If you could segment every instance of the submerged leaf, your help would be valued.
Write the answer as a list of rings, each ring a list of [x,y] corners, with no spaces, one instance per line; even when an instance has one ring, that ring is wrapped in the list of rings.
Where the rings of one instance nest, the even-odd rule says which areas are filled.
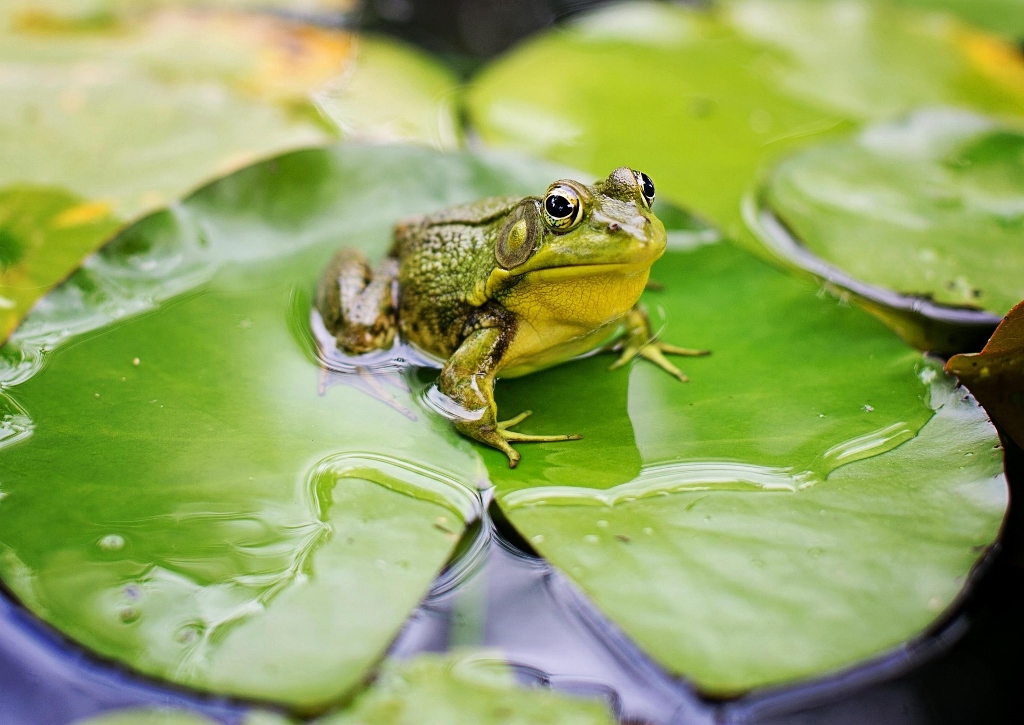
[[[480,656],[462,655],[423,655],[409,662],[390,664],[381,679],[341,714],[316,721],[325,725],[449,725],[455,723],[471,723],[477,725],[611,725],[614,721],[602,703],[581,700],[547,690],[518,686],[511,670],[500,661]]]
[[[946,363],[947,372],[956,375],[959,379],[983,405],[993,420],[1020,446],[1024,446],[1024,301],[1011,309],[980,354],[957,354]]]
[[[83,720],[77,722],[73,725],[215,725],[215,721],[197,714],[179,710],[147,709],[133,708],[113,711]]]

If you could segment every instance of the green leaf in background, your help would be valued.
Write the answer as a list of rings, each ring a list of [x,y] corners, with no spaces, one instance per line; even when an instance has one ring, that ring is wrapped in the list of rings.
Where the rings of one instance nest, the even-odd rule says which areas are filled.
[[[1020,0],[892,0],[901,5],[931,10],[946,10],[977,26],[1008,37],[1016,41],[1024,35],[1024,2]]]
[[[678,345],[711,348],[711,356],[686,361],[687,385],[642,361],[627,371],[605,372],[610,356],[593,357],[500,385],[499,405],[507,412],[533,409],[523,432],[570,431],[584,435],[579,443],[531,445],[515,471],[497,453],[483,451],[502,511],[539,552],[568,574],[616,624],[666,668],[717,696],[824,675],[882,653],[923,632],[956,599],[973,567],[998,534],[1008,501],[997,436],[982,410],[942,374],[939,366],[911,349],[864,312],[816,296],[814,289],[723,243],[686,246],[673,233],[670,250],[651,273],[665,291],[646,293],[647,303],[664,322],[663,339]]]
[[[610,725],[615,722],[603,704],[573,698],[547,690],[518,686],[511,671],[498,660],[463,654],[445,656],[425,655],[404,663],[391,663],[377,682],[342,713],[316,721],[323,725],[450,725],[454,723],[481,725]]]
[[[962,105],[997,114],[1024,114],[1024,66],[1013,45],[973,30],[945,15],[918,14],[867,0],[733,0],[706,11],[662,3],[632,3],[605,7],[525,43],[478,75],[468,95],[469,118],[486,143],[519,147],[596,173],[625,163],[650,173],[660,193],[716,221],[732,238],[741,236],[741,199],[753,184],[758,167],[788,150],[871,120],[890,117],[925,104]]]
[[[282,702],[302,710],[319,709],[360,684],[427,589],[480,504],[475,484],[486,480],[473,444],[420,407],[401,376],[391,372],[323,378],[310,332],[310,298],[320,271],[339,246],[355,245],[378,257],[390,246],[391,225],[401,217],[490,195],[537,193],[565,171],[527,160],[441,154],[423,147],[351,147],[293,153],[249,168],[207,187],[173,209],[150,216],[125,231],[41,303],[4,349],[0,415],[0,577],[29,608],[79,642],[150,674],[204,689]]]
[[[37,6],[23,0],[0,1],[0,190],[32,185],[79,197],[84,204],[104,205],[110,217],[125,221],[178,199],[210,179],[284,150],[328,143],[343,132],[349,137],[371,140],[416,140],[447,147],[458,143],[452,94],[457,82],[436,61],[387,40],[358,38],[343,31],[317,28],[278,17],[149,5],[131,8],[94,2],[68,6],[64,16],[50,5]],[[38,297],[69,274],[81,259],[109,237],[96,233],[75,260],[48,245],[33,247],[0,282],[0,296],[16,302],[3,314],[0,341],[4,340]],[[10,281],[31,278],[31,288]]]
[[[317,107],[347,138],[379,142],[413,141],[427,143],[436,148],[450,150],[458,148],[461,142],[461,131],[458,125],[458,83],[449,71],[420,52],[390,40],[365,36],[359,39],[356,72],[338,80],[313,96]]]
[[[104,240],[110,237],[120,226],[120,222],[112,216],[108,205],[101,202],[87,202],[60,189],[28,186],[0,187],[0,332],[13,330],[23,315],[35,302],[41,293],[60,280],[57,275],[67,275]]]
[[[757,198],[763,213],[768,213],[789,232],[781,238],[762,227],[759,240],[799,269],[819,260],[861,284],[855,287],[870,296],[872,287],[880,288],[879,303],[884,305],[885,289],[947,307],[987,310],[984,340],[998,320],[1024,296],[1024,260],[1018,252],[1024,228],[1024,132],[976,114],[946,109],[920,111],[903,120],[871,125],[851,139],[819,145],[789,156],[770,173]],[[965,348],[943,347],[943,340],[921,340],[919,345],[956,352]],[[834,285],[847,286],[833,275],[825,275]],[[799,247],[785,238],[791,233]]]

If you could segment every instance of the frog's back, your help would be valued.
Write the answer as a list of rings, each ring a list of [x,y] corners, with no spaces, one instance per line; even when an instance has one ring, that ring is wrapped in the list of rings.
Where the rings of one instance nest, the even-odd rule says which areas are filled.
[[[401,222],[396,226],[394,254],[400,261],[399,282],[400,307],[399,318],[404,337],[429,352],[444,357],[449,356],[459,344],[475,309],[481,304],[480,291],[494,265],[494,247],[497,230],[505,217],[522,199],[515,197],[494,197]]]

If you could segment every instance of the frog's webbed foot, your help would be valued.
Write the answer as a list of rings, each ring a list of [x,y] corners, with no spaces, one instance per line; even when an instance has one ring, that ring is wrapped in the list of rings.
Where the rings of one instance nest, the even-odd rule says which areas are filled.
[[[460,430],[505,453],[509,460],[510,468],[515,468],[522,456],[509,444],[514,443],[522,443],[557,442],[579,440],[583,437],[578,434],[548,435],[530,435],[508,429],[517,425],[531,415],[533,411],[525,411],[509,420],[498,422],[495,426],[485,425],[479,426],[472,430],[467,430],[465,424],[457,425]]]
[[[610,370],[619,368],[638,356],[647,359],[654,363],[682,382],[688,382],[687,376],[668,360],[664,355],[695,356],[704,356],[710,354],[710,350],[685,348],[658,341],[651,330],[648,317],[642,309],[635,307],[626,316],[626,330],[622,338],[606,349],[621,351],[620,357],[611,365]]]

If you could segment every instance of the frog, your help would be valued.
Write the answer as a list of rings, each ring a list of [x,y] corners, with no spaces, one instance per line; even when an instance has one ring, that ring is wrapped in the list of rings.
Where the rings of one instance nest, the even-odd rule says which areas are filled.
[[[325,268],[316,291],[315,307],[339,351],[353,357],[391,348],[397,337],[439,364],[440,374],[432,389],[435,405],[462,434],[503,452],[514,469],[522,457],[512,444],[580,440],[580,434],[534,435],[513,430],[532,413],[528,410],[501,421],[494,394],[496,379],[521,377],[593,352],[619,352],[610,369],[620,368],[636,358],[646,358],[683,383],[688,377],[665,356],[706,356],[710,351],[680,347],[658,340],[640,298],[649,282],[651,266],[666,252],[667,230],[654,212],[655,186],[648,174],[623,166],[590,185],[568,178],[553,181],[542,196],[494,197],[399,221],[394,228],[391,250],[375,268],[359,249],[341,249]]]

